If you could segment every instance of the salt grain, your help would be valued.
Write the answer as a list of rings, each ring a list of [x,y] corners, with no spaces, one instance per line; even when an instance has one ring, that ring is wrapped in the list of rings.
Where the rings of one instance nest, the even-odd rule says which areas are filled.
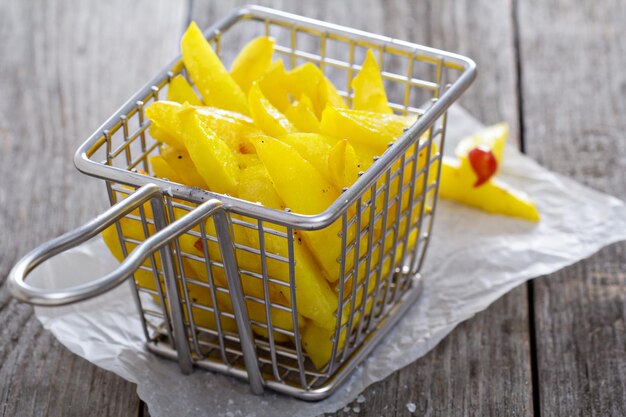
[[[361,407],[356,406],[354,407],[353,407],[352,411],[355,413],[359,413],[361,411],[360,408]]]
[[[406,406],[408,410],[410,413],[414,413],[416,410],[416,405],[414,403],[410,402],[411,403],[407,403]]]
[[[348,412],[350,411],[350,407],[347,406],[343,408],[343,412],[347,413]]]
[[[230,400],[229,398],[228,403],[230,405],[234,404],[234,402],[231,398]]]
[[[363,395],[359,395],[357,398],[356,402],[359,403],[363,403],[367,400],[366,399]]]

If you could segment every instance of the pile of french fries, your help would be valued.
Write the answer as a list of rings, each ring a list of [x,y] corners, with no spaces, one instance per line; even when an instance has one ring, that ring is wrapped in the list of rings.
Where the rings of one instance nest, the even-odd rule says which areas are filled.
[[[196,25],[192,22],[181,40],[182,60],[193,86],[180,74],[169,83],[166,100],[156,101],[144,111],[151,122],[149,134],[161,143],[158,154],[149,158],[153,176],[247,200],[270,208],[304,214],[320,214],[350,185],[415,121],[415,117],[395,115],[388,104],[379,66],[373,53],[369,49],[359,72],[352,81],[352,108],[348,107],[344,99],[316,64],[308,63],[287,70],[281,59],[274,59],[274,40],[268,37],[255,38],[243,48],[228,71]],[[264,233],[265,252],[277,256],[267,258],[265,268],[270,278],[267,295],[261,279],[241,275],[245,295],[271,301],[270,318],[275,331],[268,334],[265,305],[247,299],[248,312],[256,334],[279,343],[291,343],[294,324],[300,328],[304,350],[319,370],[328,363],[337,329],[342,240],[340,220],[323,229],[314,231],[295,231],[294,239],[297,321],[288,310],[273,306],[292,307],[289,285],[289,264],[279,259],[289,259],[287,239],[278,234]],[[354,255],[344,261],[345,271],[358,270],[358,283],[382,262],[382,278],[386,278],[403,253],[403,248],[397,248],[395,258],[384,257],[397,240],[403,240],[409,248],[415,245],[417,231],[409,228],[420,210],[415,209],[412,217],[403,219],[395,233],[386,233],[379,218],[374,223],[374,241],[381,241],[372,253],[367,272],[364,263],[355,268]],[[353,308],[352,330],[373,307],[371,299],[363,309],[361,304],[374,289],[376,279],[372,278],[366,288],[361,288],[353,298],[351,279],[345,280],[343,291],[345,301],[340,324],[345,325]],[[191,283],[185,288],[189,303],[212,307],[216,302],[220,310],[232,312],[231,300],[226,292],[216,291],[214,300],[207,286]],[[392,225],[422,188],[393,201],[393,195],[411,179],[409,166],[405,175],[395,177],[390,186],[387,225]],[[223,268],[214,268],[208,273],[205,262],[185,257],[182,267],[194,281],[212,283],[227,289]],[[185,234],[180,239],[180,249],[185,253],[222,261],[217,243]],[[190,310],[198,327],[236,332],[235,321],[227,317],[216,318],[210,310],[194,307]],[[236,226],[233,237],[236,243],[252,248],[260,248],[258,230]],[[258,254],[236,251],[239,268],[261,274],[263,270]],[[120,224],[126,239],[143,241],[144,233],[141,222],[123,219]],[[114,255],[120,260],[124,257],[114,227],[104,232],[104,239]],[[157,290],[152,272],[141,269],[134,277],[140,287]],[[372,196],[368,189],[362,200],[382,209],[384,195]],[[421,151],[413,172],[425,167],[427,154]],[[343,325],[337,348],[341,350],[350,331]],[[369,210],[364,210],[360,222],[363,228],[370,224]],[[205,225],[207,235],[217,236],[211,219]],[[359,238],[359,231],[353,230],[345,238],[348,243]],[[286,233],[285,227],[271,226],[275,231]],[[362,255],[368,246],[365,242],[360,245]],[[176,216],[184,216],[183,210],[175,209]],[[125,248],[130,251],[136,246],[131,243]]]

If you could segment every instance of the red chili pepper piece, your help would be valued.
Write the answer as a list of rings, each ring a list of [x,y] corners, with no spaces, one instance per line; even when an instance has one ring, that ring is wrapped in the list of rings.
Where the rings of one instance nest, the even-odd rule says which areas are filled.
[[[477,176],[476,182],[474,183],[474,187],[478,187],[490,179],[495,173],[497,171],[498,163],[491,149],[484,146],[478,146],[470,151],[468,154],[468,158],[471,166]]]

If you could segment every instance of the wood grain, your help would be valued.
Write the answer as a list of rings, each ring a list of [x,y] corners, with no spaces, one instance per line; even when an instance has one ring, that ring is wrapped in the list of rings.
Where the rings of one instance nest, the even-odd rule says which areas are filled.
[[[339,2],[333,1],[261,1],[269,6],[465,54],[477,60],[480,76],[461,103],[487,124],[505,119],[513,127],[514,139],[523,141],[528,153],[549,168],[626,199],[624,172],[626,145],[621,139],[626,128],[626,75],[624,71],[626,10],[621,3],[603,0],[587,4],[570,0],[531,2],[368,0]],[[0,182],[0,281],[19,256],[36,245],[86,221],[106,206],[103,184],[77,173],[71,162],[73,153],[82,140],[177,52],[177,34],[183,29],[185,2],[147,1],[133,2],[23,1],[0,0]],[[539,415],[626,415],[625,244],[615,244],[592,257],[530,286],[520,286],[482,313],[462,324],[427,356],[364,391],[365,403],[354,403],[336,415],[370,415],[411,415],[406,404],[415,403],[415,415],[533,415],[531,349],[536,348]],[[134,385],[94,366],[65,350],[33,317],[31,308],[12,301],[4,288],[0,286],[0,416],[63,415],[148,415],[148,410],[137,398]],[[244,1],[196,1],[193,16],[203,25],[213,22]],[[528,295],[533,301],[535,346],[531,346],[528,313]],[[518,60],[522,79],[518,92]]]
[[[78,173],[72,163],[73,153],[80,143],[125,100],[173,56],[177,48],[177,39],[167,35],[182,31],[183,6],[165,1],[113,2],[49,1],[0,1],[0,112],[0,283],[4,280],[10,268],[27,250],[90,219],[107,205],[105,189],[102,183]],[[32,308],[12,301],[3,285],[0,289],[0,416],[63,415],[127,416],[136,414],[140,406],[134,385],[94,366],[66,350],[34,318]]]
[[[603,1],[595,4],[567,0],[519,2],[519,15],[524,133],[527,152],[550,169],[574,178],[595,188],[626,199],[626,179],[623,174],[626,167],[624,133],[626,129],[626,74],[623,70],[625,64],[626,8],[622,2]],[[540,409],[543,415],[586,416],[626,416],[626,275],[624,271],[626,245],[622,243],[610,246],[591,258],[534,283],[534,291]]]
[[[19,204],[10,206],[6,187],[2,187],[2,219],[20,219],[2,229],[17,237],[28,229],[27,238],[3,252],[3,276],[21,252],[90,218],[104,202],[102,190],[76,172],[68,161],[79,142],[175,52],[174,38],[163,36],[181,29],[181,8],[169,9],[163,3],[132,5],[115,4],[88,10],[85,5],[59,3],[29,4],[25,7],[3,4],[2,16],[8,20],[29,22],[17,28],[3,25],[13,43],[22,46],[23,55],[2,51],[13,59],[0,64],[10,78],[0,113],[4,147],[28,174],[20,178],[15,172],[15,163],[2,165],[3,180],[19,189],[35,191],[21,194]],[[459,415],[469,409],[479,414],[504,411],[514,415],[528,415],[530,401],[526,289],[522,286],[458,329],[428,356],[364,392],[366,403],[359,405],[365,414],[407,415],[406,403],[413,402],[420,412]],[[504,119],[516,126],[515,72],[511,64],[514,58],[509,5],[504,2],[491,7],[487,2],[419,2],[370,0],[356,7],[350,2],[283,3],[271,1],[268,5],[318,18],[468,54],[484,69],[472,93],[464,98],[463,104],[488,123]],[[32,318],[32,309],[9,301],[4,291],[0,317],[15,323],[2,340],[15,340],[13,344],[3,344],[3,381],[11,381],[0,391],[4,414],[32,415],[47,409],[50,415],[81,414],[91,405],[100,404],[96,414],[113,415],[148,414],[145,406],[138,405],[133,386],[110,374],[97,369],[63,350]],[[226,14],[236,2],[198,2],[194,15],[204,25]],[[40,383],[41,378],[56,382],[60,369],[81,368],[81,375],[59,391],[58,385]],[[29,346],[45,346],[49,361],[41,360],[38,349]],[[86,373],[98,374],[95,384],[84,384]],[[61,208],[59,215],[49,216],[50,207]],[[44,193],[51,187],[61,191],[51,196]],[[29,398],[15,395],[20,390],[30,392]],[[46,175],[38,176],[38,167],[45,167]],[[21,330],[30,326],[36,330],[32,334]],[[54,166],[50,164],[49,152],[54,155]],[[23,115],[37,113],[32,120]],[[113,393],[106,384],[117,387]]]

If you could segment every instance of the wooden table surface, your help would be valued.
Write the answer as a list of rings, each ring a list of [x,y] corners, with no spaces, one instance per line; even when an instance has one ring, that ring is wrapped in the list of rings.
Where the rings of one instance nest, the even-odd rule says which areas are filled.
[[[188,12],[204,27],[243,2],[233,0],[192,2],[164,0],[122,1],[0,0],[0,283],[25,251],[90,219],[107,206],[103,184],[78,173],[71,162],[74,150],[112,112],[177,53],[179,36]],[[512,127],[512,139],[544,166],[600,190],[626,199],[626,3],[613,0],[582,1],[566,0],[423,0],[282,1],[260,1],[261,4],[468,55],[479,64],[479,78],[460,102],[485,124],[506,120]],[[576,416],[626,416],[626,245],[619,242],[560,272],[519,286],[484,311],[459,326],[425,357],[365,390],[360,415],[409,416],[406,403],[415,403],[415,415]],[[147,408],[138,398],[135,385],[97,367],[65,350],[35,319],[32,308],[11,299],[4,287],[0,287],[0,416],[148,416]]]

